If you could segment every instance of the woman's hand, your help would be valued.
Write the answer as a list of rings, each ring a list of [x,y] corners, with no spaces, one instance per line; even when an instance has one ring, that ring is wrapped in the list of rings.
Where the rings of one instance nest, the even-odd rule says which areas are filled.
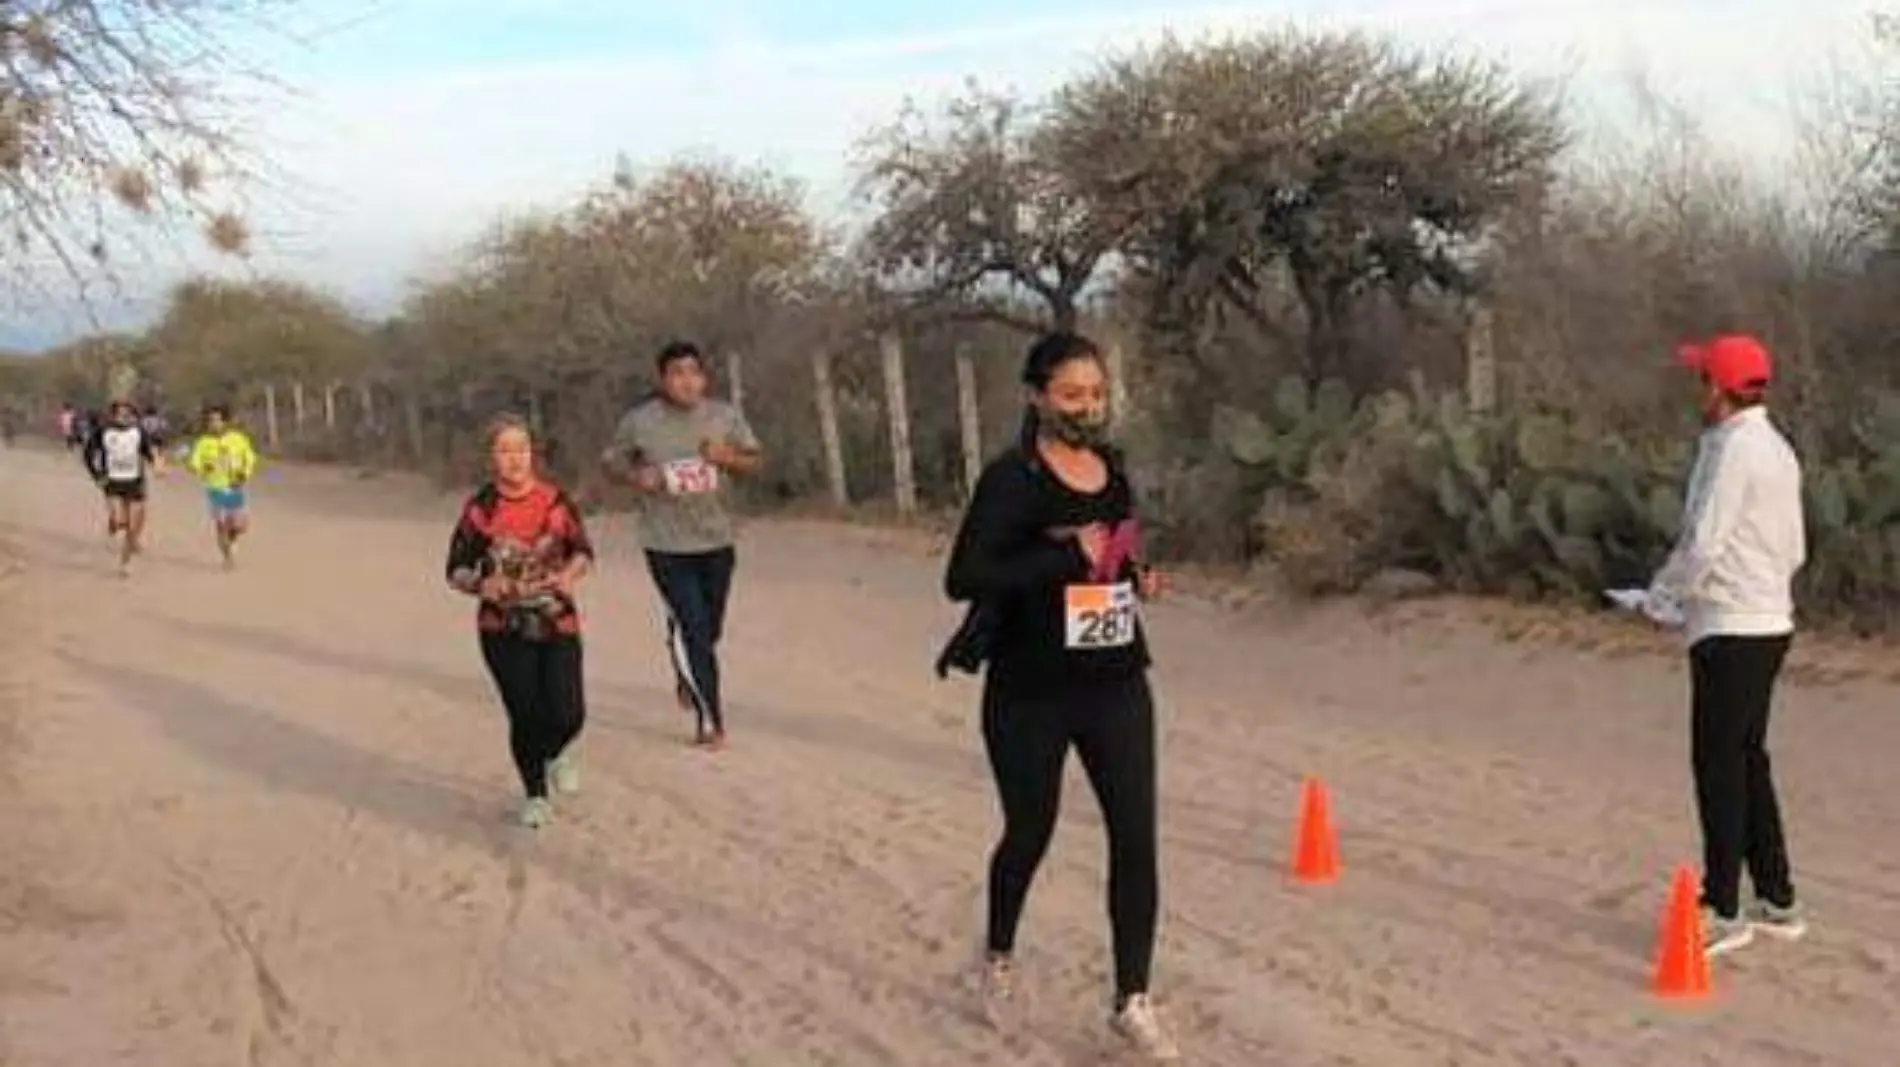
[[[1151,567],[1143,566],[1137,571],[1137,593],[1143,601],[1157,600],[1168,592],[1170,585],[1168,578],[1163,572]]]
[[[587,571],[583,562],[568,566],[548,577],[541,586],[542,591],[552,592],[571,601],[575,596],[578,584]]]
[[[1110,534],[1108,528],[1102,524],[1096,523],[1076,529],[1074,536],[1077,544],[1083,553],[1091,568],[1098,567],[1106,554],[1110,543]]]
[[[515,580],[499,574],[494,574],[483,579],[477,589],[478,594],[483,600],[493,603],[504,603],[518,596],[518,584]]]

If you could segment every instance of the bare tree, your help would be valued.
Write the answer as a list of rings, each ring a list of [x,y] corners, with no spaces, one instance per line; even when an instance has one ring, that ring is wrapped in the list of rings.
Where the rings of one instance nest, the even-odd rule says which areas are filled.
[[[1189,47],[1172,40],[1116,59],[1060,91],[1049,144],[1101,213],[1137,221],[1122,251],[1150,289],[1150,322],[1163,334],[1189,338],[1184,349],[1193,356],[1214,312],[1229,308],[1271,335],[1288,335],[1270,300],[1289,281],[1304,312],[1305,371],[1313,379],[1343,371],[1345,325],[1356,298],[1379,288],[1404,302],[1423,287],[1460,294],[1481,284],[1468,252],[1504,214],[1539,198],[1565,140],[1555,95],[1515,80],[1502,67],[1456,58],[1428,61],[1361,34],[1306,35],[1284,32]]]
[[[1082,193],[1043,144],[1045,133],[1039,109],[1010,95],[986,92],[972,82],[964,96],[951,102],[939,116],[929,116],[909,104],[896,121],[871,133],[859,146],[860,189],[880,210],[864,242],[865,257],[917,310],[990,320],[1032,332],[1050,327],[1074,329],[1084,292],[1125,231],[1125,223]],[[1033,301],[1033,313],[1024,309],[1024,296]]]
[[[39,263],[56,263],[82,290],[105,269],[116,233],[115,222],[128,218],[169,224],[195,219],[213,247],[228,252],[243,252],[250,236],[238,215],[213,206],[207,195],[214,180],[240,177],[241,155],[230,135],[229,117],[219,111],[233,79],[249,75],[226,44],[232,30],[273,0],[6,0],[0,3],[0,220],[7,228],[0,264],[12,270],[18,283],[30,282]]]

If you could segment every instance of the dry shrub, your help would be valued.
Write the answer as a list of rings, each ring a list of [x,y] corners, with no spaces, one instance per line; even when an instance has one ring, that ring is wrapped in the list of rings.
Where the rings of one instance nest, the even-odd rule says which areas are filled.
[[[1316,463],[1303,488],[1269,490],[1254,518],[1255,535],[1264,554],[1276,561],[1288,590],[1308,597],[1355,592],[1374,574],[1406,556],[1406,533],[1417,528],[1418,504],[1404,476],[1405,450],[1403,439],[1370,435],[1351,442],[1332,462]]]
[[[221,212],[213,217],[206,228],[207,238],[215,249],[228,254],[239,255],[247,249],[250,239],[250,229],[243,220],[231,212]]]

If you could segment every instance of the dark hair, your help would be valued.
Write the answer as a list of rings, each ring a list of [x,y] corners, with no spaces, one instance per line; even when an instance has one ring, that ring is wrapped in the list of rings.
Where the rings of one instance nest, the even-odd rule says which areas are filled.
[[[230,409],[228,404],[220,402],[213,402],[205,405],[202,412],[205,417],[216,415],[229,421],[230,417]]]
[[[1103,354],[1095,342],[1080,334],[1070,331],[1055,331],[1044,335],[1029,347],[1020,378],[1022,384],[1039,392],[1045,389],[1062,366],[1078,360],[1089,359],[1105,365]],[[1026,405],[1019,435],[1019,445],[1026,454],[1033,456],[1039,431],[1039,416],[1035,405]]]
[[[1722,398],[1732,407],[1739,411],[1764,405],[1770,382],[1766,379],[1754,379],[1743,383],[1739,389],[1719,389]],[[1708,374],[1704,374],[1701,379],[1707,385],[1714,386]]]
[[[655,359],[655,366],[657,371],[664,374],[671,364],[683,360],[690,359],[704,363],[702,351],[694,342],[682,339],[670,342],[661,348]]]

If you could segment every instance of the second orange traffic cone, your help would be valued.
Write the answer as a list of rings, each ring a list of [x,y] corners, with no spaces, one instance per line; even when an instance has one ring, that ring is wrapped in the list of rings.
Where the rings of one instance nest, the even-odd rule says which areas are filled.
[[[1293,879],[1302,883],[1323,884],[1335,881],[1339,873],[1339,860],[1336,836],[1331,823],[1327,795],[1324,785],[1315,777],[1308,777],[1304,782],[1302,800],[1292,866]]]
[[[1655,995],[1672,1000],[1695,1000],[1709,997],[1711,989],[1710,970],[1703,938],[1696,874],[1689,865],[1684,864],[1677,870],[1668,907],[1663,918],[1652,984]]]

